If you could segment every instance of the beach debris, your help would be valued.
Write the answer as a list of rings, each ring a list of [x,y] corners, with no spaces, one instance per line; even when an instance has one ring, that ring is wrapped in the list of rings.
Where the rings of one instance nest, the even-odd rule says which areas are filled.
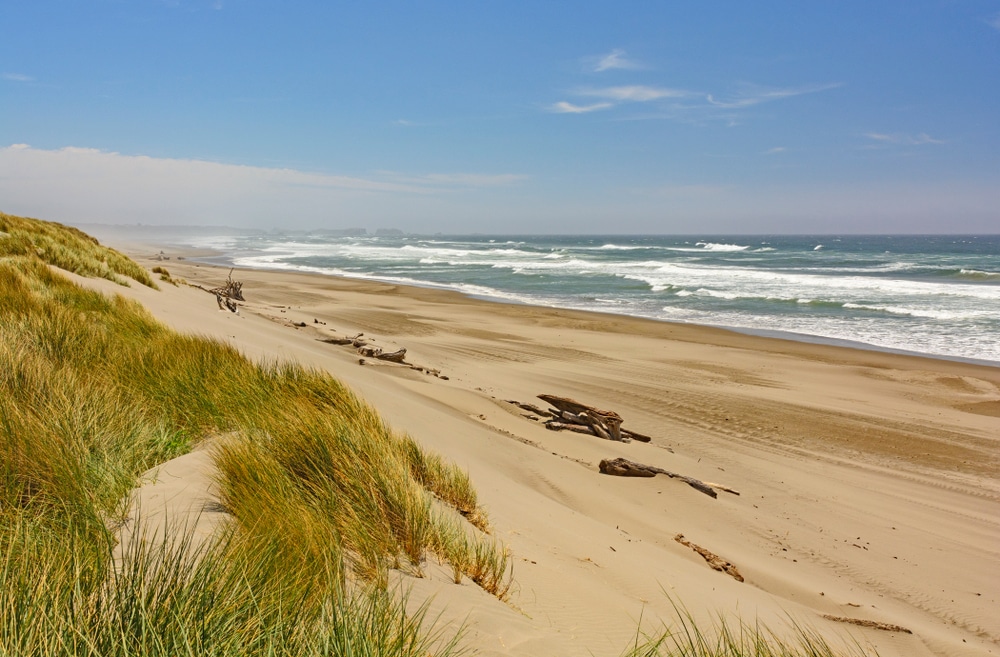
[[[233,281],[232,276],[233,268],[231,268],[227,278],[226,284],[210,290],[211,292],[231,300],[240,301],[245,301],[242,292],[243,283],[239,281]]]
[[[231,268],[225,285],[209,289],[197,284],[191,286],[215,295],[218,306],[220,310],[228,310],[234,313],[239,313],[239,308],[235,301],[245,301],[242,292],[243,282],[232,280],[232,275],[233,269]]]
[[[361,346],[362,342],[360,340],[364,334],[359,332],[357,335],[348,337],[341,337],[335,336],[324,338],[320,338],[319,341],[330,344],[339,345],[344,345]],[[356,345],[355,343],[361,343]]]
[[[398,363],[403,363],[407,349],[401,348],[393,352],[384,352],[382,348],[374,345],[364,345],[358,348],[358,353],[363,356]]]
[[[542,394],[539,398],[549,403],[553,408],[545,410],[533,404],[512,400],[505,400],[506,402],[532,414],[524,416],[537,421],[544,417],[544,423],[547,429],[558,431],[566,430],[596,436],[605,439],[628,443],[632,441],[651,442],[651,437],[638,432],[622,428],[622,418],[617,412],[598,409],[569,398],[552,395]]]
[[[707,549],[685,539],[683,534],[677,534],[674,538],[675,541],[693,550],[703,557],[710,567],[717,571],[724,572],[740,582],[745,582],[744,578],[735,565]]]
[[[404,365],[412,370],[430,375],[443,380],[449,380],[449,377],[443,374],[437,369],[405,362],[405,357],[407,352],[407,348],[400,348],[395,351],[389,352],[384,351],[382,347],[372,344],[373,339],[365,339],[364,333],[359,333],[353,336],[335,336],[316,338],[321,342],[342,346],[353,346],[361,357],[358,364],[364,365],[367,358]]]
[[[713,498],[717,498],[717,493],[713,485],[695,478],[668,471],[658,467],[635,462],[620,457],[612,459],[605,459],[600,462],[599,469],[602,474],[626,477],[653,477],[660,474],[682,481],[697,490]],[[730,488],[715,485],[721,489],[733,492]]]
[[[833,621],[852,624],[868,628],[894,632],[899,632],[908,634],[912,634],[912,631],[904,627],[897,625],[862,619],[858,619],[847,617],[840,617],[827,614],[822,614],[823,618]]]
[[[623,436],[621,430],[622,418],[616,412],[598,409],[569,398],[545,394],[541,394],[536,396],[548,403],[557,410],[551,414],[569,423],[589,427],[595,435],[608,440],[623,442],[631,440]]]
[[[552,413],[530,403],[522,403],[515,400],[506,400],[508,404],[514,405],[524,410],[539,416],[549,417],[549,418],[553,417]]]

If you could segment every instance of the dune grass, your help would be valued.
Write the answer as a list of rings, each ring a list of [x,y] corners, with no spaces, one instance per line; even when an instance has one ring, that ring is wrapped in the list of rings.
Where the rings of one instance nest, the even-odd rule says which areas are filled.
[[[789,620],[789,626],[785,632],[776,631],[762,623],[750,624],[739,618],[732,620],[721,614],[708,626],[695,620],[691,613],[681,604],[671,598],[674,614],[673,625],[648,634],[637,633],[634,643],[622,653],[622,657],[877,657],[877,651],[865,648],[857,641],[849,639],[837,648],[814,629]]]
[[[0,240],[0,256],[34,256],[47,263],[84,276],[105,278],[123,285],[128,285],[128,278],[150,287],[157,288],[147,271],[127,257],[113,249],[100,245],[96,239],[77,229],[52,222],[0,213],[0,233],[7,233]]]
[[[84,274],[151,284],[145,270],[118,257],[81,233],[46,222],[0,215],[0,520],[0,654],[189,655],[400,655],[455,654],[455,639],[428,630],[422,609],[407,615],[405,598],[386,589],[392,567],[419,576],[429,556],[448,563],[502,599],[509,592],[511,573],[506,550],[480,529],[488,526],[466,473],[392,431],[370,407],[325,373],[286,363],[255,364],[224,343],[177,334],[154,321],[139,304],[82,289],[48,267],[52,264]],[[122,520],[139,473],[188,450],[206,436],[220,436],[215,449],[223,500],[233,519],[222,537],[194,550],[183,532],[131,542],[116,562],[114,526]]]

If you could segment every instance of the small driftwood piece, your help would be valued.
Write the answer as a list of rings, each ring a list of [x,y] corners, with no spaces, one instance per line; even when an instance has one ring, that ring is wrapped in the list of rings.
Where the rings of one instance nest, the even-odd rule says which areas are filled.
[[[686,540],[682,534],[677,534],[674,538],[675,541],[690,548],[702,556],[711,567],[718,571],[727,573],[739,582],[744,582],[744,578],[737,569],[735,565],[703,547]]]
[[[507,400],[507,403],[516,406],[522,410],[527,411],[536,415],[544,417],[553,417],[552,413],[537,406],[529,403],[524,403],[513,400]]]
[[[629,430],[623,428],[621,431],[622,437],[637,441],[647,443],[651,442],[651,437]]]
[[[553,421],[545,422],[545,428],[555,431],[564,430],[591,435],[595,435],[592,429],[586,426],[575,424],[570,424]]]
[[[840,617],[826,614],[822,614],[823,618],[833,621],[852,624],[864,627],[893,632],[899,632],[908,634],[912,634],[912,631],[904,627],[897,625],[862,619],[858,619],[846,617]]]
[[[717,493],[713,487],[700,480],[668,471],[658,467],[635,462],[622,458],[605,459],[600,462],[599,468],[601,473],[615,476],[634,477],[653,477],[660,473],[672,478],[677,479],[686,483],[697,490],[713,498],[717,498]]]
[[[570,423],[589,426],[595,435],[605,439],[628,443],[629,438],[623,436],[621,429],[622,419],[617,413],[600,409],[584,404],[572,399],[553,395],[542,394],[537,396],[559,411],[555,415]]]

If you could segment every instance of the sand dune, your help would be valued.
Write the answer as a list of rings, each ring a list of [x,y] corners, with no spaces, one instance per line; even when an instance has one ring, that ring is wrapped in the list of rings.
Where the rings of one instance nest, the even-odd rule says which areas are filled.
[[[431,596],[443,622],[467,623],[467,641],[485,655],[619,655],[641,625],[650,630],[674,617],[672,601],[682,603],[699,620],[732,614],[780,628],[792,621],[814,626],[827,637],[852,637],[888,656],[1000,654],[1000,368],[753,337],[709,328],[481,301],[438,290],[288,273],[239,271],[248,302],[239,315],[218,311],[213,297],[192,287],[163,285],[162,292],[81,279],[82,284],[134,297],[172,327],[229,341],[253,358],[290,359],[328,370],[370,401],[392,425],[469,469],[499,537],[513,551],[518,591],[507,606],[470,585],[454,585],[444,571],[420,580],[404,578],[416,601]],[[537,393],[564,395],[620,413],[627,427],[653,437],[652,443],[615,443],[577,434],[548,431],[507,400],[538,403]],[[599,460],[619,456],[740,490],[711,499],[678,480],[617,478],[598,474]],[[361,333],[388,351],[406,346],[408,362],[439,370],[447,379],[368,359],[363,367],[353,349],[319,342],[321,337]],[[160,263],[147,256],[155,250],[130,249],[143,265],[166,264],[173,276],[210,287],[225,281],[227,270],[175,259]],[[677,533],[734,563],[746,579],[743,583],[710,568],[700,555],[673,539]],[[908,628],[913,634],[866,628],[826,619],[824,615],[882,622]]]

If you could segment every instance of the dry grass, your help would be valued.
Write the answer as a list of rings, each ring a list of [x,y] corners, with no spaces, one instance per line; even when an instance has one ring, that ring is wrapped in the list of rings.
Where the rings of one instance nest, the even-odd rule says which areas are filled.
[[[488,568],[491,554],[507,568],[503,548],[467,523],[469,535],[461,547],[440,548],[434,537],[442,534],[438,504],[484,518],[466,474],[391,431],[372,409],[327,374],[293,365],[252,363],[227,344],[174,333],[153,320],[139,304],[85,290],[54,272],[48,264],[112,278],[145,274],[75,230],[2,214],[0,256],[0,654],[37,655],[299,654],[398,655],[454,654],[454,641],[428,631],[423,614],[406,615],[400,595],[385,590],[390,567],[418,575],[428,554]],[[223,497],[234,518],[225,536],[194,554],[183,533],[134,541],[118,564],[114,558],[114,525],[140,472],[184,452],[204,436],[231,434],[217,449]],[[473,579],[503,596],[510,569]]]

